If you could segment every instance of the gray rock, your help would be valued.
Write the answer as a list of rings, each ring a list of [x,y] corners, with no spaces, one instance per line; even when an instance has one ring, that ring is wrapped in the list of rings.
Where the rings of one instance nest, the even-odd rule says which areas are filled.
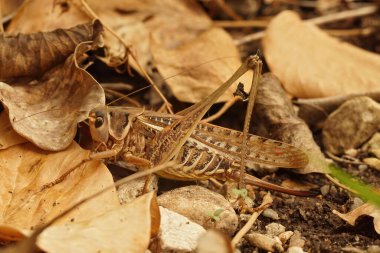
[[[180,188],[164,193],[158,197],[158,201],[159,205],[169,209],[178,213],[201,225],[206,229],[213,228],[220,230],[229,235],[233,235],[237,229],[238,221],[238,217],[231,205],[223,196],[200,186],[188,186]]]
[[[342,154],[345,150],[358,147],[371,137],[380,127],[380,105],[368,97],[358,97],[347,101],[331,114],[325,122],[323,129],[323,143],[327,150],[334,154]]]

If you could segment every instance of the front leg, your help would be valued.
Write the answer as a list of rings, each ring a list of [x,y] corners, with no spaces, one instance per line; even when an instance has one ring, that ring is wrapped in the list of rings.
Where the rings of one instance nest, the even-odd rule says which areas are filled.
[[[93,152],[90,154],[90,158],[93,159],[108,159],[113,157],[115,158],[119,153],[122,150],[123,146],[124,143],[122,142],[118,143],[115,143],[112,147],[111,149],[99,152]]]

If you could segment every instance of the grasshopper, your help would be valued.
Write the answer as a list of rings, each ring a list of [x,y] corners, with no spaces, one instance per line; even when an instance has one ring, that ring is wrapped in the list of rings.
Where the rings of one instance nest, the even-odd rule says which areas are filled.
[[[215,102],[228,88],[232,84],[249,69],[253,69],[256,79],[261,76],[261,62],[257,56],[250,56],[229,79],[210,95],[198,103],[176,114],[165,114],[145,110],[141,108],[125,107],[114,107],[100,106],[93,109],[89,115],[89,124],[91,135],[94,141],[102,151],[93,153],[92,158],[112,158],[132,164],[141,169],[149,168],[172,161],[182,165],[181,169],[170,168],[156,173],[162,177],[179,180],[203,180],[212,178],[220,180],[237,180],[240,176],[239,167],[242,162],[242,150],[247,150],[243,161],[249,168],[255,164],[262,164],[290,168],[302,168],[308,164],[308,157],[303,151],[289,144],[249,134],[245,142],[247,147],[242,149],[243,133],[241,132],[206,123],[201,123],[201,119]],[[262,180],[247,174],[243,177],[246,183],[294,195],[307,196],[314,195],[312,192],[285,188]]]

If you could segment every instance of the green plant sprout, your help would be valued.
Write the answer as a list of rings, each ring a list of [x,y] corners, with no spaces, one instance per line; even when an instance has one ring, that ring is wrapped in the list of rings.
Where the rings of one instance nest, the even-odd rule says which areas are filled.
[[[211,220],[215,221],[219,221],[221,218],[220,216],[223,211],[224,211],[224,209],[220,209],[222,208],[218,209],[213,212],[209,211],[207,214],[211,219]]]
[[[247,189],[242,188],[244,189],[233,188],[232,191],[232,193],[244,200],[244,202],[245,202],[247,206],[252,206],[253,204],[253,200],[248,196],[248,192]]]

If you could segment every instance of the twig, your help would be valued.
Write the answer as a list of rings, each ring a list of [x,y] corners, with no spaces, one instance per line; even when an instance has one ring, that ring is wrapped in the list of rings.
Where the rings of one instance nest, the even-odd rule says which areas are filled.
[[[224,0],[214,0],[214,1],[219,8],[223,10],[225,14],[229,16],[231,18],[235,20],[242,20],[243,18],[234,11],[231,7],[226,4]]]
[[[2,20],[3,20],[3,17],[2,14],[3,16],[2,11],[3,13],[2,8],[3,10],[2,5],[2,1],[0,1],[0,20]],[[3,33],[4,33],[4,31],[3,22],[1,21],[0,24],[0,32]]]
[[[351,161],[337,156],[328,151],[325,151],[326,155],[330,158],[338,162],[349,164],[357,165],[361,165],[365,164],[365,163],[358,161]]]
[[[264,196],[263,201],[259,207],[255,209],[258,210],[252,214],[250,218],[240,231],[235,235],[231,242],[232,247],[235,248],[238,243],[251,228],[254,223],[259,216],[266,208],[272,204],[273,200],[271,197],[270,193],[268,193]]]
[[[133,89],[133,85],[125,83],[100,83],[100,84],[104,89],[121,90],[131,90]]]
[[[323,16],[314,18],[307,20],[305,20],[305,22],[310,23],[317,25],[319,25],[333,22],[345,19],[363,16],[369,15],[374,13],[377,12],[378,8],[376,5],[371,5],[363,7],[357,9],[344,11]],[[250,34],[236,40],[235,39],[235,44],[237,45],[241,45],[250,42],[261,39],[265,34],[264,30],[256,33]]]
[[[230,28],[240,28],[253,27],[266,28],[270,21],[271,20],[239,20],[235,21],[213,21],[213,26],[217,27]]]

